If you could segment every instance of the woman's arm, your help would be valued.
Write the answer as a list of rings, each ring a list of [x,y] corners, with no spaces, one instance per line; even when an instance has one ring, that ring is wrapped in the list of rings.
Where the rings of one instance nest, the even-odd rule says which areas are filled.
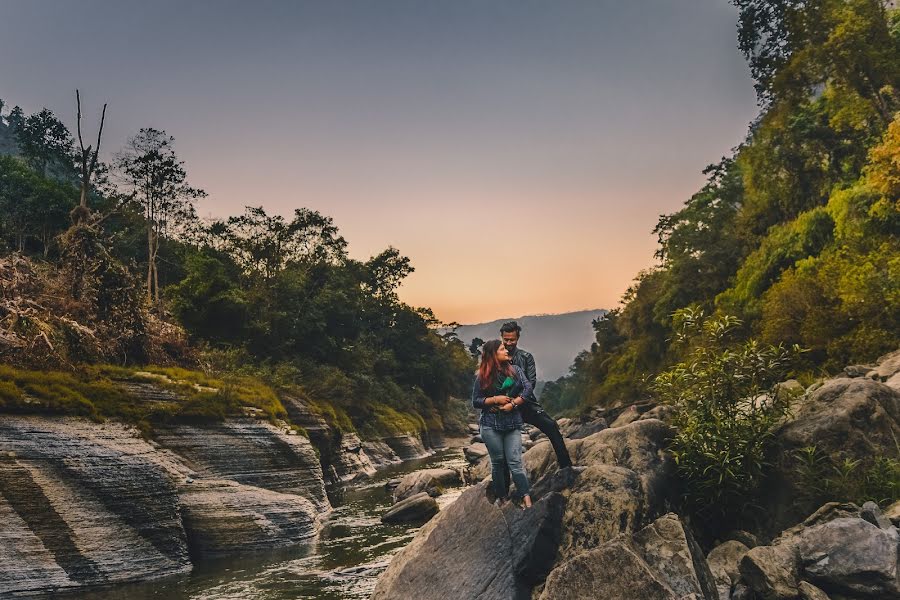
[[[479,377],[476,374],[475,380],[473,385],[472,398],[471,402],[474,409],[483,409],[488,406],[487,399],[485,392],[481,389]]]
[[[473,386],[472,397],[472,407],[476,409],[487,409],[498,404],[505,404],[509,402],[509,399],[504,396],[486,396],[485,391],[481,389],[479,377],[476,375]]]

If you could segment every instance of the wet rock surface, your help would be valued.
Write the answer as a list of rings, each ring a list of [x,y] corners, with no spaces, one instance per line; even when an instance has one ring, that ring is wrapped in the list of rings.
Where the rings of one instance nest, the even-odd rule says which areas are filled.
[[[421,492],[404,499],[394,504],[381,518],[382,522],[389,523],[412,522],[425,522],[439,512],[439,508],[437,502],[427,492]]]

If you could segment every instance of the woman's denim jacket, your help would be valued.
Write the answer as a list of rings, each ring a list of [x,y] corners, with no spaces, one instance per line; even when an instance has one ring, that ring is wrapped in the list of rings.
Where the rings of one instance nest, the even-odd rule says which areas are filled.
[[[482,426],[501,431],[505,431],[522,428],[523,418],[518,407],[508,412],[496,410],[491,407],[485,407],[485,399],[492,394],[490,388],[486,390],[481,389],[481,382],[479,377],[476,373],[472,394],[472,407],[481,411],[480,422]],[[513,365],[514,377],[516,381],[515,391],[522,390],[515,395],[528,399],[533,387],[520,367]]]

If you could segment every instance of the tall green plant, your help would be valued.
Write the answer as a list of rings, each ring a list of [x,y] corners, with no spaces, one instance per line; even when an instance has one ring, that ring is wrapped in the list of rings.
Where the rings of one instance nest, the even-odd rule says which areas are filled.
[[[762,481],[771,465],[768,458],[773,438],[773,428],[789,411],[790,393],[777,382],[782,381],[791,362],[800,351],[799,347],[763,345],[753,340],[736,343],[730,341],[743,323],[734,316],[705,317],[701,310],[684,309],[674,314],[675,343],[686,346],[686,359],[656,377],[651,388],[661,401],[675,407],[674,422],[678,430],[670,445],[683,486],[685,507],[712,531],[729,525],[739,518],[752,516]]]

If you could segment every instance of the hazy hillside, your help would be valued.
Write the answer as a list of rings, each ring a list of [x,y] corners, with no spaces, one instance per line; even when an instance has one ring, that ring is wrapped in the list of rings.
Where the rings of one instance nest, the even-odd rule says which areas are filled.
[[[522,328],[521,347],[533,353],[536,359],[538,380],[554,380],[566,374],[575,357],[580,351],[588,349],[594,340],[594,331],[591,324],[593,320],[607,312],[604,308],[567,313],[550,315],[537,315],[514,318]],[[468,345],[475,336],[485,340],[499,337],[499,327],[505,322],[514,319],[510,317],[486,323],[460,326],[457,330],[458,337]]]

